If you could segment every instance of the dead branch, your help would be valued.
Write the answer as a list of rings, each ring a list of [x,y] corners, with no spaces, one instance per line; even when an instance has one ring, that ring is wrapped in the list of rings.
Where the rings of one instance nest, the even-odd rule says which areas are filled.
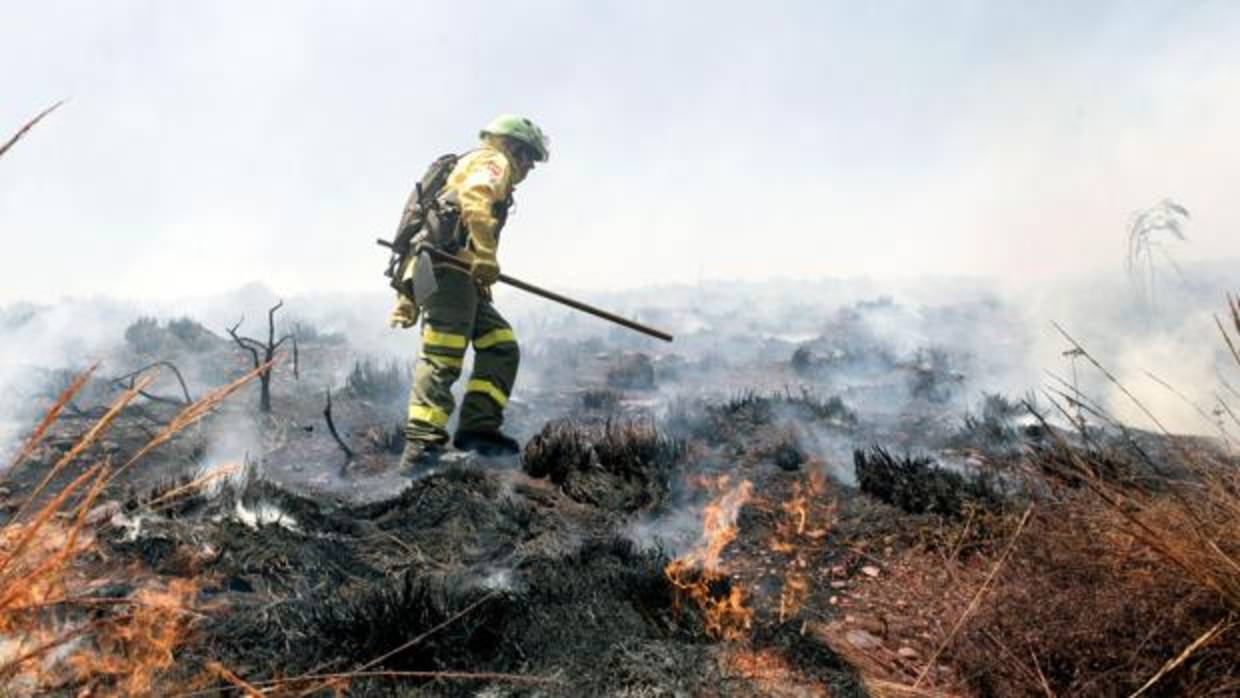
[[[114,379],[113,382],[126,389],[131,389],[138,376],[151,369],[161,367],[169,369],[177,380],[182,390],[184,401],[151,394],[144,391],[138,392],[141,396],[153,401],[174,404],[187,405],[192,403],[193,401],[183,376],[179,370],[172,362],[164,360],[147,365],[132,372]],[[128,385],[124,384],[127,380]]]
[[[0,158],[30,130],[45,117],[63,104],[66,100],[60,100],[37,115],[16,132],[3,146],[0,146]]]
[[[334,423],[332,412],[332,406],[331,389],[328,388],[326,394],[326,405],[323,413],[330,433],[346,456],[346,465],[354,459],[354,452],[349,448],[339,434]]]
[[[275,314],[285,303],[281,300],[268,311],[269,328],[266,344],[255,339],[238,335],[237,331],[244,321],[244,315],[232,328],[226,328],[228,333],[241,349],[250,353],[254,368],[265,367],[259,375],[260,387],[260,410],[268,414],[271,410],[270,389],[271,371],[277,351],[285,341],[291,339],[293,343],[294,378],[299,380],[299,350],[296,337],[291,334],[287,334],[277,340],[275,336]]]
[[[229,396],[260,375],[261,372],[270,370],[272,364],[264,364],[236,380],[232,383],[212,391],[181,411],[170,423],[110,476],[109,482],[130,468],[151,451],[169,441],[181,431],[205,418]]]
[[[300,379],[299,364],[299,344],[295,335],[288,335],[292,338],[293,350],[293,372],[295,381]]]

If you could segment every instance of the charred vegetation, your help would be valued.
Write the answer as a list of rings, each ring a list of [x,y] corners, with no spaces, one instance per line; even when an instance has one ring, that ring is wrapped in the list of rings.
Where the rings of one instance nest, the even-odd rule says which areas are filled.
[[[619,407],[621,400],[621,396],[618,392],[608,389],[586,389],[581,396],[581,406],[587,410],[608,413],[615,411]]]
[[[394,360],[384,364],[378,363],[370,359],[364,359],[354,363],[353,367],[346,379],[346,388],[354,397],[383,404],[388,404],[404,400],[408,396],[409,382],[409,368]]]
[[[962,520],[971,509],[978,508],[994,511],[1002,509],[1008,499],[993,475],[980,472],[966,474],[943,468],[933,458],[908,456],[896,457],[880,446],[854,452],[854,463],[858,486],[862,492],[911,514],[932,514],[949,519]]]
[[[633,390],[652,390],[656,387],[655,376],[655,367],[649,356],[643,353],[630,353],[622,355],[615,360],[608,370],[606,376],[606,383],[613,388]]]
[[[658,379],[655,389],[607,385],[615,353],[584,353],[589,342],[565,343],[584,375],[539,385],[513,400],[512,426],[529,435],[519,471],[511,463],[458,459],[408,480],[391,472],[404,439],[399,403],[408,380],[400,364],[363,359],[344,342],[301,338],[302,370],[314,379],[287,383],[269,414],[236,404],[194,425],[186,423],[184,401],[203,395],[202,377],[235,372],[236,347],[217,337],[203,350],[182,339],[195,333],[143,322],[157,355],[88,386],[69,373],[44,376],[67,398],[0,494],[12,534],[0,541],[6,556],[60,491],[71,491],[36,539],[51,546],[12,569],[29,572],[56,558],[73,527],[90,545],[45,586],[5,587],[72,592],[0,608],[8,628],[38,628],[49,643],[87,621],[107,631],[85,646],[91,673],[16,664],[9,673],[45,690],[162,693],[189,682],[201,690],[232,691],[245,684],[277,695],[333,690],[355,695],[650,695],[728,691],[740,695],[881,695],[886,691],[970,695],[1061,695],[1129,695],[1154,677],[1153,693],[1172,695],[1235,687],[1234,588],[1234,462],[1211,443],[1125,427],[1092,414],[1083,427],[1070,404],[1048,415],[1034,403],[990,395],[963,422],[930,393],[912,395],[908,354],[892,350],[882,389],[896,400],[873,411],[864,390],[835,393],[831,375],[803,374],[805,388],[781,388],[796,367],[726,397],[687,397],[695,379],[749,369],[735,359],[649,357]],[[123,463],[172,426],[179,436],[162,443],[158,470],[129,470],[82,506],[101,462]],[[331,386],[337,435],[356,452],[347,472],[324,424],[324,386]],[[955,391],[951,354],[928,364]],[[110,427],[78,450],[78,440],[105,417]],[[168,360],[183,374],[184,391],[169,369],[142,366]],[[878,304],[857,313],[894,313],[899,306]],[[133,608],[159,611],[138,620]],[[56,613],[37,610],[50,598]]]
[[[177,354],[205,352],[219,346],[224,340],[199,323],[187,317],[169,320],[161,326],[157,318],[143,317],[135,321],[125,329],[124,338],[127,345],[135,353],[152,356],[164,357]]]
[[[669,494],[673,473],[684,457],[684,445],[662,434],[651,421],[593,419],[589,420],[562,420],[549,423],[526,444],[522,457],[522,468],[532,477],[549,479],[575,501],[618,511],[632,512],[657,506]]]

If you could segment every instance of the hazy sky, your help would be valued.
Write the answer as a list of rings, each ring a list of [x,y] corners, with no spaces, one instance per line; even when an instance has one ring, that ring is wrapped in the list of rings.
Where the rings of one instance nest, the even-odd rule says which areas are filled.
[[[706,279],[938,274],[1014,275],[1033,279],[1121,265],[1125,224],[1133,211],[1171,195],[1194,211],[1185,259],[1240,256],[1240,136],[1240,4],[1232,2],[489,2],[9,2],[0,25],[0,139],[55,99],[71,99],[0,161],[0,302],[93,294],[167,298],[213,292],[258,279],[284,292],[381,289],[384,255],[372,239],[390,234],[410,186],[435,155],[471,148],[478,128],[499,111],[528,113],[551,135],[553,155],[521,187],[499,256],[505,271],[565,288],[611,288]]]

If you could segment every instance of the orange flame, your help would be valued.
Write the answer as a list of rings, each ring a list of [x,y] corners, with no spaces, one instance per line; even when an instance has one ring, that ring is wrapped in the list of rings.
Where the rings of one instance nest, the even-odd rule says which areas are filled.
[[[703,610],[707,634],[718,639],[735,640],[743,636],[751,625],[753,611],[745,606],[745,592],[739,585],[733,585],[723,569],[720,560],[722,552],[737,536],[736,520],[741,508],[752,496],[752,482],[745,480],[735,487],[729,487],[730,478],[725,475],[708,484],[717,492],[722,492],[704,509],[703,532],[698,545],[686,555],[671,562],[665,569],[665,575],[676,588],[678,598],[687,597]]]
[[[87,468],[56,492],[50,486],[107,432],[120,413],[153,378],[147,376],[122,393],[107,411],[68,451],[59,456],[0,529],[0,683],[44,692],[76,681],[82,689],[79,695],[129,695],[154,693],[156,674],[172,666],[174,649],[186,640],[198,587],[195,580],[178,579],[166,583],[150,577],[133,580],[138,590],[126,598],[102,598],[92,595],[111,581],[88,520],[97,499],[107,484],[149,452],[210,413],[220,402],[260,374],[262,367],[184,409],[172,422],[116,470],[106,461]],[[63,409],[86,382],[93,367],[74,380],[49,410],[9,468],[15,469],[34,453]],[[109,607],[117,612],[87,612],[91,607]]]
[[[112,619],[100,627],[93,637],[94,651],[79,652],[68,659],[80,679],[99,681],[111,676],[118,695],[146,695],[151,693],[157,676],[174,664],[173,651],[184,642],[192,615],[191,607],[198,590],[197,582],[186,579],[174,579],[166,584],[145,586],[134,595],[131,613]]]
[[[825,526],[810,528],[811,508],[813,501],[826,492],[826,479],[821,473],[813,472],[805,482],[794,482],[791,495],[779,508],[789,516],[779,522],[768,544],[772,551],[789,556],[779,602],[779,618],[781,623],[797,612],[809,596],[811,589],[809,577],[804,570],[809,566],[804,554],[805,544],[826,538],[827,530]]]

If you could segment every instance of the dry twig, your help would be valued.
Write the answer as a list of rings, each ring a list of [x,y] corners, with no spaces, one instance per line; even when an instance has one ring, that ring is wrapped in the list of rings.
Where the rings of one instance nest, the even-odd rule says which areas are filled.
[[[500,592],[494,591],[487,594],[444,621],[396,648],[358,667],[346,675],[356,675],[360,672],[365,672],[386,660],[414,646],[472,612],[490,600],[498,596]],[[316,686],[299,694],[299,696],[306,696],[324,687]],[[309,679],[314,677],[297,677],[297,679]],[[339,680],[338,676],[331,681]]]
[[[37,115],[16,132],[9,140],[0,147],[0,158],[31,129],[45,117],[63,104],[66,100],[60,100]]]
[[[254,686],[246,682],[224,666],[220,662],[212,661],[207,664],[208,670],[240,690],[249,698],[261,698],[264,693]]]
[[[1131,694],[1130,698],[1137,698],[1153,686],[1167,674],[1185,662],[1196,650],[1212,641],[1230,629],[1230,625],[1225,626],[1225,621],[1221,620],[1211,628],[1191,643],[1176,657],[1168,662],[1137,691]]]
[[[124,388],[132,388],[136,378],[150,369],[161,367],[169,369],[173,374],[181,387],[184,398],[183,402],[173,399],[141,392],[142,396],[153,401],[166,403],[187,405],[193,402],[185,380],[178,368],[171,361],[158,361],[116,378],[112,381]]]
[[[953,640],[965,621],[977,607],[986,591],[1012,552],[1033,510],[1032,503],[1024,513],[1017,527],[1003,553],[993,566],[988,575],[960,617],[929,659],[913,684],[913,688],[918,688],[930,670],[937,662],[942,653]]]
[[[345,454],[346,458],[345,467],[352,461],[355,456],[354,452],[347,445],[339,434],[333,420],[331,389],[328,388],[326,394],[326,404],[323,412],[330,434]]]

